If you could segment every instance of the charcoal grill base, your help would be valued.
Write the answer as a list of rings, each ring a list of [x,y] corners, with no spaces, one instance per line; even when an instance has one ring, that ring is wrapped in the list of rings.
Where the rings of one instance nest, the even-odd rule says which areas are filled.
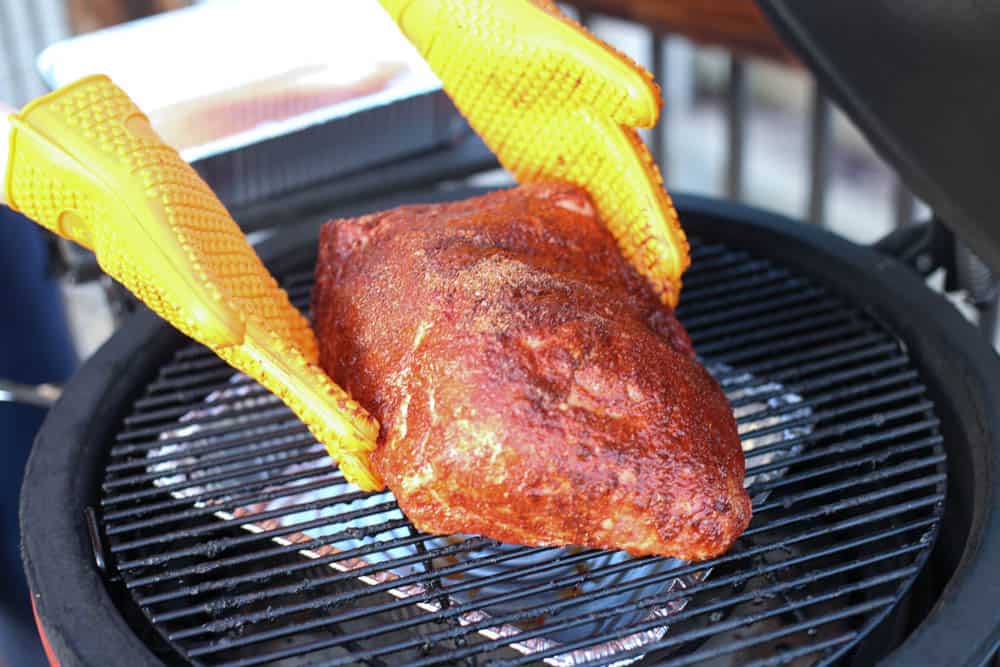
[[[995,406],[1000,405],[1000,361],[943,297],[937,296],[897,262],[819,230],[759,211],[705,199],[680,196],[675,199],[689,233],[730,243],[764,257],[774,258],[853,300],[901,338],[918,366],[940,416],[948,452],[949,493],[939,539],[929,570],[947,585],[929,616],[889,659],[894,664],[915,664],[932,655],[939,664],[970,664],[987,655],[996,642],[995,600],[1000,599],[1000,583],[992,565],[1000,561],[1000,500],[990,489],[1000,477],[1000,424]],[[21,509],[25,564],[40,622],[55,654],[64,666],[170,664],[176,656],[122,593],[113,573],[107,578],[95,567],[94,554],[83,518],[86,507],[96,505],[110,443],[138,394],[185,339],[146,311],[139,313],[94,356],[74,378],[42,429],[28,466]],[[276,275],[312,265],[316,225],[283,234],[260,251]],[[455,190],[449,199],[475,194]],[[880,654],[883,647],[874,647],[865,655]]]

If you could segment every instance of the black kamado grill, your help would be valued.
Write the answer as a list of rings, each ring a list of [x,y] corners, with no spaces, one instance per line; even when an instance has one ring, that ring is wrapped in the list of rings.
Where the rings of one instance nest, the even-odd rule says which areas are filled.
[[[484,663],[615,664],[640,656],[689,664],[722,657],[766,665],[806,659],[831,662],[847,654],[864,665],[895,647],[923,621],[920,631],[899,649],[898,664],[912,664],[910,651],[941,652],[962,664],[985,655],[996,620],[996,578],[988,559],[1000,557],[991,493],[1000,364],[972,327],[898,262],[818,230],[744,208],[679,197],[678,203],[695,244],[681,315],[704,359],[723,384],[739,416],[755,507],[754,522],[729,555],[698,565],[594,551],[508,547],[473,537],[439,538],[414,532],[386,494],[365,495],[347,486],[303,426],[267,393],[145,311],[136,315],[75,378],[38,440],[30,466],[23,515],[28,572],[43,629],[63,665],[168,664],[255,665]],[[261,250],[298,305],[308,304],[316,242],[314,225]]]
[[[29,463],[22,506],[25,563],[40,626],[53,662],[65,665],[255,665],[594,664],[804,664],[987,665],[1000,639],[1000,359],[947,300],[928,289],[918,273],[891,254],[912,255],[912,234],[895,235],[878,249],[857,246],[827,232],[746,207],[680,196],[675,200],[692,241],[693,258],[679,312],[704,362],[724,387],[736,412],[748,462],[747,483],[754,501],[754,521],[728,555],[699,564],[592,550],[515,547],[472,536],[435,537],[414,531],[388,494],[367,494],[347,485],[307,430],[274,397],[144,310],[137,313],[78,373],[47,420]],[[318,222],[293,226],[258,250],[298,306],[309,306]],[[863,127],[871,128],[820,47],[812,57]],[[767,6],[795,43],[807,39],[808,18],[777,4]],[[977,215],[959,206],[944,186],[919,193],[939,211]],[[452,199],[476,194],[465,189],[403,195],[402,200]],[[373,211],[399,202],[384,197],[363,205]]]

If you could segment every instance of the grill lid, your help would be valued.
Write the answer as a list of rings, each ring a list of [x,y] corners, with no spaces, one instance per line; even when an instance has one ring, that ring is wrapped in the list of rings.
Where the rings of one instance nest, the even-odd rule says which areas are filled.
[[[757,0],[759,4],[784,39],[811,69],[822,85],[912,189],[996,271],[1000,274],[1000,190],[995,183],[1000,167],[1000,89],[995,85],[996,65],[1000,60],[1000,3],[973,0],[919,0],[901,3],[890,0],[842,0],[838,2],[801,2],[786,0]]]

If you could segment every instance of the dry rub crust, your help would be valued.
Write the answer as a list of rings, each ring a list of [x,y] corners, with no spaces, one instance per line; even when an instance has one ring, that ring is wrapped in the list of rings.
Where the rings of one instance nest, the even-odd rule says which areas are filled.
[[[750,521],[750,501],[743,487],[744,460],[731,410],[719,386],[696,360],[685,330],[624,261],[584,193],[570,185],[528,185],[451,204],[409,206],[355,219],[331,221],[322,230],[313,307],[323,367],[383,424],[374,463],[408,517],[419,529],[434,533],[478,533],[506,542],[534,545],[579,545],[699,560],[726,552]]]

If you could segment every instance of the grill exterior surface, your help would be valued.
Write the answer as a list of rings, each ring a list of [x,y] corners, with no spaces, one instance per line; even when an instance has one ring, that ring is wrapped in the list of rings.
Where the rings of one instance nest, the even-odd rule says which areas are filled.
[[[307,430],[258,386],[239,376],[199,345],[182,346],[137,399],[110,449],[96,515],[113,585],[141,623],[155,629],[169,662],[211,665],[466,664],[619,664],[645,656],[678,665],[727,660],[750,664],[828,664],[851,649],[897,604],[915,579],[933,544],[945,495],[944,447],[933,405],[904,345],[873,317],[801,274],[732,245],[696,239],[679,315],[701,356],[717,374],[733,401],[744,442],[756,442],[747,463],[755,519],[730,554],[699,564],[617,557],[598,551],[502,547],[476,537],[443,538],[416,533],[389,499],[349,490]],[[282,280],[297,306],[309,304],[311,266]],[[303,492],[335,489],[306,503]]]

